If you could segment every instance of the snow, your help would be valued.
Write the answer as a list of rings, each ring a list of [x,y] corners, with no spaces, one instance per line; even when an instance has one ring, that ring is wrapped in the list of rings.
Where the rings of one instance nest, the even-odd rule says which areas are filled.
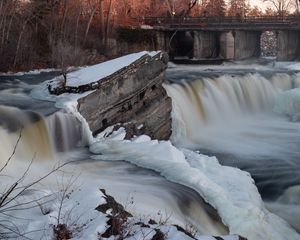
[[[12,221],[28,239],[53,239],[53,232],[52,227],[57,224],[60,209],[61,211],[60,224],[66,224],[71,231],[73,235],[72,239],[82,240],[83,239],[95,240],[99,239],[99,234],[104,233],[108,227],[107,224],[109,210],[104,214],[95,210],[98,205],[105,203],[104,197],[99,188],[101,178],[87,178],[78,174],[78,168],[71,165],[66,165],[62,170],[54,173],[50,178],[46,179],[40,184],[36,185],[34,189],[29,190],[18,199],[21,203],[30,202],[32,203],[25,206],[22,211],[10,211],[8,216],[4,217],[6,221]],[[190,240],[193,239],[176,230],[177,229],[164,219],[161,223],[151,225],[150,228],[144,228],[135,223],[143,221],[146,225],[149,221],[149,217],[135,216],[129,219],[125,225],[133,235],[125,239],[131,240],[144,239],[151,239],[155,232],[155,229],[159,229],[166,234],[168,240]],[[41,174],[48,170],[33,165],[34,169],[33,173]],[[196,238],[200,240],[215,240],[215,238],[208,236],[201,236],[197,233]],[[62,193],[67,189],[67,196],[61,205]],[[226,236],[226,240],[238,240],[237,236]],[[2,220],[0,215],[0,221]]]
[[[279,95],[277,99],[275,104],[274,111],[281,114],[285,114],[289,116],[290,116],[293,121],[298,121],[296,120],[300,119],[300,88],[296,88],[291,90],[285,91]]]
[[[159,53],[154,51],[152,52],[142,51],[142,52],[131,54],[115,59],[108,61],[95,65],[83,68],[77,71],[71,72],[67,74],[67,81],[66,86],[73,87],[77,87],[83,85],[89,84],[100,80],[106,77],[111,75],[121,69],[128,66],[134,62],[146,55],[148,55],[152,57]],[[61,76],[56,78],[56,80],[61,80],[62,78]]]
[[[223,221],[229,228],[231,234],[238,234],[252,240],[260,239],[271,240],[294,240],[299,239],[299,235],[286,224],[283,220],[267,211],[258,192],[253,180],[249,174],[238,169],[229,167],[221,166],[215,157],[210,157],[193,152],[186,149],[178,149],[172,145],[170,141],[163,141],[151,140],[146,136],[141,136],[132,141],[126,141],[110,139],[99,140],[90,146],[90,151],[96,154],[93,159],[114,161],[119,160],[125,160],[142,167],[148,168],[157,171],[168,180],[182,184],[195,190],[210,204],[216,208]]]
[[[292,229],[283,220],[266,210],[252,178],[249,174],[236,168],[222,166],[215,157],[211,157],[196,153],[186,149],[179,149],[173,146],[170,141],[162,141],[152,140],[147,136],[136,137],[131,140],[124,140],[126,133],[123,127],[111,134],[113,130],[112,126],[104,132],[93,138],[87,123],[77,110],[77,100],[91,92],[80,94],[63,94],[59,96],[53,96],[48,93],[47,84],[58,82],[59,78],[44,83],[37,89],[33,90],[32,95],[37,98],[55,102],[57,107],[64,108],[67,112],[76,116],[83,125],[83,132],[86,136],[86,141],[90,146],[90,151],[95,154],[94,159],[112,161],[125,160],[139,166],[157,171],[168,180],[190,187],[196,191],[211,205],[216,208],[222,220],[229,228],[231,234],[238,234],[252,240],[260,239],[265,240],[299,240],[299,235]],[[68,74],[67,86],[78,86],[97,81],[132,63],[146,54],[153,56],[160,52],[140,52],[142,53],[131,54],[108,62],[89,67]],[[75,210],[87,213],[86,220],[93,216],[95,205],[99,205],[99,193],[96,185],[74,194],[72,201],[84,202],[83,206]],[[103,232],[105,225],[104,216],[100,216],[98,220],[90,223],[88,228],[76,239],[97,239],[97,231]],[[51,219],[37,218],[28,225],[28,229],[31,230],[38,226],[51,222],[57,214],[57,203],[53,202]],[[169,239],[190,239],[170,227],[168,231]],[[197,238],[210,240],[214,238],[207,236]],[[72,205],[66,204],[66,211],[68,211]],[[228,239],[238,239],[235,237],[228,237]]]
[[[153,29],[153,27],[149,25],[141,25],[141,27],[140,25],[141,29]]]

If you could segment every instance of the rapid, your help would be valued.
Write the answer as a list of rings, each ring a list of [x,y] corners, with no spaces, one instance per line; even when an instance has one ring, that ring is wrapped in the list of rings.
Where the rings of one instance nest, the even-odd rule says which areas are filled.
[[[272,74],[268,68],[256,71],[251,68],[243,72],[230,69],[223,70],[221,75],[219,69],[209,72],[193,67],[188,67],[173,68],[169,69],[168,77],[172,84],[166,84],[167,91],[173,102],[173,133],[172,140],[176,145],[196,150],[211,156],[216,156],[221,164],[239,168],[250,173],[254,180],[257,187],[265,202],[266,208],[285,219],[296,229],[300,232],[300,174],[300,127],[299,120],[287,115],[277,113],[275,108],[280,94],[288,90],[300,88],[300,75],[296,72],[277,72],[275,68]],[[289,105],[294,104],[290,101]]]
[[[203,67],[176,66],[169,69],[166,76],[168,82],[164,86],[172,99],[173,109],[172,115],[173,127],[171,142],[160,142],[143,137],[127,141],[119,137],[105,141],[95,139],[87,141],[88,130],[76,112],[59,108],[56,100],[39,100],[32,93],[42,85],[44,81],[52,78],[56,73],[41,74],[33,76],[2,76],[0,87],[0,140],[0,162],[2,166],[15,150],[12,163],[6,174],[11,176],[32,160],[37,165],[32,167],[31,177],[47,171],[50,165],[58,161],[71,163],[65,166],[66,170],[75,169],[84,185],[97,184],[97,188],[104,188],[125,205],[133,197],[134,205],[132,211],[141,214],[154,216],[162,211],[169,215],[171,221],[182,225],[187,224],[194,224],[202,234],[215,235],[232,233],[244,235],[250,239],[282,239],[297,240],[299,236],[296,231],[300,232],[300,173],[300,124],[296,119],[274,111],[278,97],[285,91],[300,87],[300,75],[295,71],[277,71],[249,69],[241,70],[241,66],[235,64],[234,68],[225,66],[220,69],[203,70]],[[44,185],[55,187],[55,178],[50,176]],[[286,219],[287,223],[276,216]],[[255,186],[251,178],[255,179]]]

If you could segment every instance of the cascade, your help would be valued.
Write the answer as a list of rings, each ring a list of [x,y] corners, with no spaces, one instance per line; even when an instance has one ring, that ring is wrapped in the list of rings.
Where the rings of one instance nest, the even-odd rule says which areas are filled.
[[[38,161],[48,159],[53,159],[56,152],[62,152],[70,150],[75,147],[76,147],[81,138],[81,127],[79,122],[73,115],[61,112],[57,112],[47,117],[45,117],[33,111],[24,111],[14,107],[0,106],[0,137],[1,141],[0,148],[0,157],[1,163],[5,162],[13,152],[17,143],[16,151],[14,155],[16,159],[28,160],[33,158]]]
[[[199,133],[197,130],[213,126],[226,126],[226,123],[234,121],[241,118],[246,118],[261,113],[272,112],[274,103],[276,98],[281,92],[295,87],[300,86],[300,82],[296,74],[295,76],[282,73],[274,75],[268,79],[257,73],[254,74],[250,73],[245,75],[224,75],[216,77],[208,77],[195,80],[164,85],[168,93],[172,99],[174,111],[173,125],[175,124],[173,136],[177,136],[175,141],[183,137],[187,138],[192,141],[199,137]]]
[[[59,111],[47,117],[46,121],[49,132],[51,135],[52,143],[56,150],[56,151],[60,152],[64,152],[68,151],[77,146],[77,145],[81,139],[81,125],[80,123],[73,115]]]
[[[17,143],[16,151],[14,155],[15,159],[22,159],[26,160],[34,158],[36,160],[49,159],[53,158],[53,154],[54,154],[51,142],[51,138],[49,134],[45,120],[42,116],[34,112],[30,111],[23,111],[19,109],[12,107],[0,106],[0,138],[1,142],[0,147],[0,156],[1,164],[6,161],[13,152]],[[17,145],[18,138],[20,138],[19,142]]]

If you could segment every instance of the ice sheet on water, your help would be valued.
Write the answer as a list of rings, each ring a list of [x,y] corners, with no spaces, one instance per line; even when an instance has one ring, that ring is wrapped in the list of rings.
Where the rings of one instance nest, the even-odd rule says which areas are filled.
[[[90,146],[90,151],[97,155],[93,158],[101,160],[125,160],[142,167],[148,168],[157,171],[163,176],[170,180],[184,185],[194,189],[208,202],[217,209],[223,221],[230,228],[230,233],[244,236],[250,240],[262,239],[271,240],[295,240],[299,239],[299,235],[292,229],[283,220],[267,211],[258,192],[253,180],[249,174],[238,169],[229,167],[221,166],[215,157],[210,157],[196,153],[186,149],[178,149],[172,145],[170,141],[163,141],[151,140],[147,137],[141,136],[132,141],[128,141],[105,139],[100,140]]]
[[[37,75],[41,73],[46,73],[55,71],[59,71],[59,69],[52,68],[49,68],[45,69],[35,69],[30,71],[24,72],[16,72],[18,73],[12,72],[8,72],[4,73],[0,72],[0,76],[15,76],[32,75]]]

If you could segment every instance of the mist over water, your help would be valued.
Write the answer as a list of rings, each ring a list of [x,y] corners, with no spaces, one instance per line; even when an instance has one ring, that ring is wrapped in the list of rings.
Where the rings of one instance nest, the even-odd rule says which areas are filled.
[[[210,76],[194,70],[181,68],[180,70],[173,69],[167,73],[173,83],[164,85],[173,103],[173,133],[172,140],[177,145],[194,149],[208,155],[215,155],[222,164],[233,166],[250,172],[260,192],[272,211],[284,218],[299,231],[300,207],[300,181],[300,123],[291,121],[288,117],[274,113],[273,109],[276,100],[280,93],[293,88],[300,87],[299,74],[293,73],[276,73],[266,75],[257,73],[233,74],[217,75],[212,72]]]

